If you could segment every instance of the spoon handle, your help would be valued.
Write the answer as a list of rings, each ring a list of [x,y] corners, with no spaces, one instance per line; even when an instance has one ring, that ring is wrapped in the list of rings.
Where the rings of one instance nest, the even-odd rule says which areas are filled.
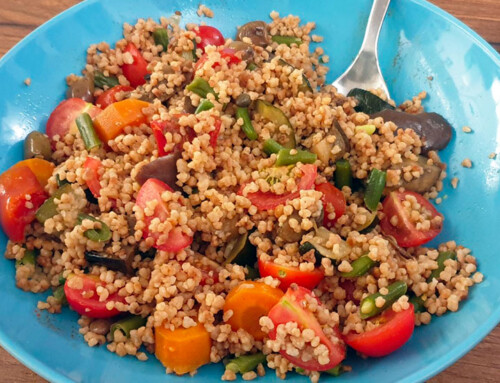
[[[390,1],[391,0],[374,0],[367,24],[365,32],[364,38],[361,49],[363,51],[372,52],[377,56],[377,46],[379,35]]]

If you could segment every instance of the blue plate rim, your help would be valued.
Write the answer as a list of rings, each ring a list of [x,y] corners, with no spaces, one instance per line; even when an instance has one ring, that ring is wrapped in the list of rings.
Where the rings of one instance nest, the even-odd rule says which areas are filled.
[[[454,363],[466,354],[489,334],[500,322],[500,307],[490,315],[487,321],[472,334],[462,342],[463,347],[456,347],[421,370],[415,372],[403,379],[400,383],[422,382],[436,375]],[[21,345],[11,338],[0,328],[0,344],[7,352],[24,365],[50,382],[65,383],[72,383],[69,379],[60,372],[42,362],[24,349]],[[469,35],[480,48],[485,52],[500,66],[500,54],[481,36],[461,21],[442,9],[426,0],[409,0],[412,2],[443,18],[448,22],[459,28]],[[36,28],[21,40],[0,59],[0,70],[5,64],[9,58],[24,47],[39,32],[48,28],[62,19],[78,11],[79,9],[100,1],[101,0],[86,0],[65,10]]]

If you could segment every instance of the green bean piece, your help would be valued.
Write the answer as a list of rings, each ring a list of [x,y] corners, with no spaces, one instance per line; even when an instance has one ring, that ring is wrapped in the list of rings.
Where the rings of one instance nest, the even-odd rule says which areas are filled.
[[[338,377],[339,376],[343,373],[343,368],[340,364],[328,370],[324,371],[326,373],[332,376]]]
[[[247,65],[247,69],[250,71],[253,71],[257,69],[258,67],[255,63],[251,62]]]
[[[110,330],[111,338],[114,339],[114,334],[116,330],[120,330],[128,339],[130,336],[130,332],[141,327],[145,325],[148,319],[137,315],[132,315],[128,317],[118,321],[111,325]]]
[[[274,153],[278,153],[282,148],[283,150],[283,146],[279,144],[279,143],[272,139],[269,139],[265,141],[263,145],[263,149],[266,154],[270,155]]]
[[[155,44],[156,45],[161,45],[163,49],[163,52],[167,52],[169,43],[169,38],[167,29],[163,28],[158,28],[152,33]]]
[[[237,107],[236,111],[236,115],[237,119],[241,118],[243,120],[243,124],[241,128],[249,140],[255,140],[259,137],[255,130],[253,126],[248,112],[248,108],[244,107]]]
[[[376,211],[386,184],[386,172],[374,168],[371,173],[369,178],[367,187],[366,192],[364,198],[365,205],[372,211]]]
[[[389,294],[383,295],[379,292],[370,295],[365,298],[361,301],[360,308],[361,319],[366,319],[370,318],[379,314],[383,311],[388,308],[399,298],[406,293],[407,289],[407,284],[402,281],[396,281],[387,287]],[[384,298],[385,302],[383,306],[379,307],[376,306],[376,299],[380,297]]]
[[[292,165],[300,162],[304,164],[313,164],[317,159],[317,155],[308,151],[295,149],[281,149],[278,153],[276,162],[276,166],[281,166]],[[295,151],[292,155],[291,151]]]
[[[277,43],[280,44],[284,44],[288,46],[292,46],[290,45],[295,44],[299,45],[303,42],[300,38],[293,36],[285,36],[275,35],[271,37],[272,41]]]
[[[334,174],[335,176],[335,186],[339,189],[341,189],[345,186],[352,188],[352,173],[351,166],[348,160],[344,159],[339,159],[341,160],[336,161],[336,169]]]
[[[419,313],[425,311],[425,309],[424,300],[419,296],[414,295],[416,294],[411,294],[409,300],[410,303],[413,304],[415,313]]]
[[[99,88],[103,89],[106,87],[111,88],[120,84],[117,77],[115,76],[105,76],[102,72],[98,71],[97,71],[95,72],[94,73],[94,85]]]
[[[288,141],[282,147],[290,149],[295,148],[296,144],[295,131],[289,120],[283,111],[279,108],[266,101],[262,100],[257,100],[255,103],[255,108],[257,113],[261,115],[264,119],[268,120],[274,123],[277,130],[282,126],[286,124],[289,128]]]
[[[66,279],[63,275],[62,273],[61,273],[58,280],[59,284],[60,285],[64,285],[66,281]]]
[[[216,100],[218,99],[218,95],[216,94],[214,90],[205,79],[199,77],[195,77],[193,81],[189,84],[187,85],[186,90],[191,91],[196,94],[203,98],[206,98],[209,93],[213,94],[214,95]]]
[[[432,271],[427,281],[429,284],[435,277],[438,281],[439,280],[441,272],[443,271],[445,267],[444,262],[449,259],[456,259],[456,253],[452,251],[443,251],[445,252],[440,252],[436,260],[438,264],[438,268]]]
[[[86,148],[88,150],[90,150],[101,145],[101,142],[93,126],[92,119],[88,113],[82,113],[77,117],[75,121]]]
[[[62,195],[68,193],[72,192],[71,184],[68,183],[58,188],[50,198],[49,198],[40,206],[35,215],[36,219],[42,224],[48,219],[54,217],[58,213],[56,204],[54,199],[60,199]]]
[[[255,370],[259,364],[266,362],[266,356],[262,353],[257,353],[250,355],[243,355],[233,359],[229,360],[228,364],[226,365],[226,369],[235,372],[233,373],[238,373],[243,374]]]
[[[82,213],[78,213],[78,219],[79,225],[86,219],[96,222],[98,222],[102,225],[100,229],[89,229],[84,232],[84,236],[89,239],[96,242],[105,242],[111,239],[112,233],[108,226],[103,222],[89,215]]]
[[[195,114],[198,114],[204,111],[206,111],[211,109],[215,106],[214,105],[211,101],[205,99],[201,102],[200,103],[195,111]]]
[[[67,300],[66,298],[64,289],[64,285],[60,285],[62,286],[58,286],[53,292],[53,297],[58,300],[61,304],[61,305],[65,305],[67,304]]]
[[[36,254],[34,250],[25,250],[25,252],[23,258],[16,260],[15,266],[17,267],[27,265],[33,265],[34,267],[36,260]]]
[[[351,263],[352,270],[349,272],[341,272],[340,275],[345,278],[353,278],[362,276],[366,274],[376,263],[376,262],[371,259],[368,255],[362,255],[361,257]]]

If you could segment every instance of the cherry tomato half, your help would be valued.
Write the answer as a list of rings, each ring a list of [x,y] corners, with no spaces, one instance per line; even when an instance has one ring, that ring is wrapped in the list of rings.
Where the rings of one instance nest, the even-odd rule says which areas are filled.
[[[259,272],[261,277],[272,276],[272,277],[280,280],[281,282],[279,287],[284,291],[288,289],[292,283],[311,289],[315,288],[324,278],[324,272],[317,268],[311,271],[303,271],[298,268],[300,267],[285,266],[277,264],[272,261],[264,261],[259,257],[258,264]]]
[[[235,55],[236,51],[235,49],[231,48],[224,48],[220,51],[220,55],[222,59],[227,61],[228,65],[240,63],[242,61],[239,57]],[[197,71],[206,62],[208,58],[207,54],[203,54],[200,58],[196,63],[193,71]],[[212,68],[216,68],[216,67],[220,66],[220,62],[215,62],[212,66]]]
[[[109,310],[106,306],[108,302],[118,302],[125,303],[125,298],[118,295],[118,293],[111,294],[106,300],[100,302],[97,292],[97,287],[100,285],[105,285],[97,276],[91,275],[70,275],[67,279],[64,286],[64,290],[67,301],[71,308],[81,315],[85,315],[92,318],[109,318],[115,316],[121,312],[115,308]]]
[[[322,199],[324,215],[323,224],[326,228],[331,228],[336,221],[345,213],[346,209],[346,201],[344,196],[342,192],[337,188],[328,182],[326,182],[315,186],[315,190],[323,193]],[[332,210],[332,207],[335,213],[335,217],[333,220],[328,218],[328,216]]]
[[[83,165],[84,171],[86,172],[85,177],[86,183],[91,192],[95,198],[100,198],[100,192],[101,188],[99,170],[102,166],[101,160],[91,157],[87,157],[87,158]]]
[[[161,234],[159,233],[149,233],[148,227],[154,218],[158,218],[162,222],[166,220],[169,217],[170,213],[166,205],[161,198],[161,194],[165,191],[174,191],[168,185],[154,178],[149,178],[142,186],[138,193],[137,197],[136,204],[143,209],[146,209],[147,203],[154,200],[158,202],[152,216],[146,216],[145,221],[147,226],[144,230],[144,238],[151,237],[155,239],[157,243]],[[168,238],[161,244],[155,243],[155,248],[166,251],[173,252],[177,252],[185,248],[191,244],[193,240],[192,237],[182,232],[180,228],[176,227],[171,230],[168,235]]]
[[[379,321],[382,324],[370,331],[358,334],[356,333],[349,333],[345,338],[346,343],[351,347],[365,355],[372,357],[380,357],[388,355],[401,347],[409,340],[414,330],[415,323],[414,318],[414,309],[412,304],[409,308],[403,311],[397,313],[390,309],[383,312],[380,316],[374,319]]]
[[[125,48],[124,53],[128,53],[133,57],[133,62],[129,64],[122,64],[122,70],[124,75],[130,83],[133,88],[146,83],[145,75],[149,74],[147,67],[149,65],[140,52],[134,44],[130,42]]]
[[[161,157],[170,153],[165,150],[165,146],[167,142],[165,135],[168,132],[173,134],[176,133],[182,134],[180,124],[179,126],[178,120],[183,114],[177,114],[179,115],[172,116],[172,120],[162,121],[158,120],[152,121],[150,126],[153,131],[153,134],[157,143],[159,156]],[[182,147],[185,142],[191,142],[196,137],[196,133],[194,131],[191,127],[184,127],[186,135],[183,135],[181,140],[176,146],[174,150],[177,151],[182,151]]]
[[[121,85],[117,85],[105,91],[98,97],[96,101],[96,105],[102,109],[106,109],[105,108],[113,103],[117,102],[116,98],[116,94],[120,92],[129,92],[134,90],[134,88],[127,86]]]
[[[36,211],[48,197],[43,188],[30,168],[26,166],[19,166],[9,169],[0,175],[0,222],[3,230],[10,240],[15,241],[22,241],[24,238],[25,227],[34,220]]]
[[[411,191],[400,192],[396,191],[391,193],[384,199],[383,206],[384,217],[380,222],[381,229],[384,234],[392,236],[401,247],[410,247],[419,246],[430,241],[438,235],[442,229],[442,224],[432,227],[428,230],[418,229],[411,221],[407,213],[402,204],[407,196],[414,196],[419,204],[430,213],[430,220],[441,215],[432,204],[419,194]],[[394,215],[397,219],[397,223],[395,226],[390,222]]]
[[[273,308],[269,311],[268,316],[273,321],[274,327],[269,334],[271,339],[276,339],[276,329],[278,325],[293,322],[297,323],[301,330],[310,329],[314,331],[315,335],[319,337],[321,343],[328,348],[329,354],[329,362],[321,365],[315,357],[305,362],[300,356],[295,357],[290,355],[284,350],[280,350],[281,354],[294,365],[312,371],[326,371],[338,365],[341,361],[345,359],[345,348],[341,340],[339,330],[335,329],[335,334],[329,337],[325,335],[319,323],[313,313],[303,308],[307,306],[306,296],[314,297],[314,294],[309,290],[299,286],[293,285]],[[318,299],[319,306],[321,304]]]
[[[217,144],[217,140],[219,135],[222,123],[221,119],[219,117],[215,117],[214,130],[210,132],[210,145],[215,149]]]
[[[299,197],[301,190],[309,190],[314,186],[314,182],[317,176],[317,169],[316,165],[306,164],[300,167],[303,174],[299,181],[295,192],[278,195],[271,192],[262,192],[260,191],[247,194],[247,198],[260,210],[271,210],[282,204],[286,203],[288,201]],[[245,184],[239,190],[238,194],[242,195]]]
[[[219,30],[215,28],[210,26],[205,26],[203,25],[198,27],[196,33],[202,40],[197,44],[197,48],[201,48],[204,53],[205,47],[209,45],[220,46],[224,44],[225,40],[223,36]]]
[[[79,98],[71,98],[61,102],[50,115],[46,125],[46,133],[52,140],[55,135],[62,137],[69,133],[74,134],[78,131],[75,120],[79,115],[85,112],[89,114],[91,118],[94,118],[103,110]]]

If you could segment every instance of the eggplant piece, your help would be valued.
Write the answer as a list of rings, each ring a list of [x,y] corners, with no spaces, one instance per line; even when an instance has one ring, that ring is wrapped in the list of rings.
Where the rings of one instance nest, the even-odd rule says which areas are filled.
[[[337,138],[333,144],[328,142],[326,137],[311,147],[311,151],[317,155],[319,160],[326,165],[328,165],[329,161],[335,161],[343,157],[345,153],[350,152],[350,143],[347,137],[337,121],[334,121],[334,123],[329,131],[329,135],[333,135]],[[336,144],[340,147],[340,151],[334,155],[332,155],[331,151]]]
[[[242,59],[245,61],[249,62],[254,59],[254,55],[255,53],[253,48],[250,44],[240,41],[232,41],[228,46],[228,48],[232,48],[236,51],[241,51],[242,53]]]
[[[305,242],[299,246],[299,254],[304,255],[310,251],[313,250],[316,261],[316,263],[315,261],[316,266],[320,266],[323,256],[319,250],[315,248],[313,244],[309,242]]]
[[[355,98],[358,102],[357,106],[354,109],[358,112],[362,112],[366,114],[373,114],[379,112],[383,110],[393,110],[396,108],[384,100],[369,91],[357,88],[353,88],[346,96]]]
[[[191,102],[191,100],[189,96],[185,96],[184,98],[183,109],[187,114],[194,114],[196,110],[196,108]]]
[[[274,123],[277,129],[283,125],[287,125],[290,129],[286,142],[280,142],[276,140],[286,148],[291,149],[295,148],[296,144],[295,131],[289,120],[283,111],[279,108],[266,101],[258,99],[255,103],[255,111],[261,115],[261,117]]]
[[[276,235],[282,238],[287,243],[299,242],[303,236],[307,231],[302,230],[297,233],[295,230],[290,227],[289,222],[290,219],[295,219],[301,224],[302,218],[297,212],[293,212],[288,218],[283,225],[278,227],[276,230]],[[322,209],[319,217],[313,219],[317,225],[322,225],[324,217],[324,210]]]
[[[316,250],[323,257],[329,258],[333,260],[338,260],[346,256],[350,253],[351,249],[347,242],[343,240],[339,237],[339,244],[338,253],[334,253],[334,251],[330,249],[325,247],[326,242],[328,241],[332,232],[325,228],[326,227],[320,226],[315,231],[315,235],[311,238],[308,241],[312,247],[314,247],[316,255]]]
[[[276,235],[282,238],[285,242],[290,243],[297,242],[301,239],[304,234],[302,230],[298,232],[291,228],[289,224],[289,219],[296,219],[300,223],[302,219],[297,212],[293,212],[288,218],[283,225],[278,227],[276,231]]]
[[[86,260],[89,264],[94,265],[104,266],[112,270],[119,271],[125,274],[129,274],[129,275],[133,273],[132,262],[133,255],[128,256],[126,260],[119,258],[115,258],[109,257],[93,251],[86,251],[84,255]]]
[[[265,47],[270,44],[270,38],[267,30],[268,26],[264,21],[253,21],[243,25],[239,28],[237,33],[236,40],[241,41],[246,37],[250,39],[253,44],[258,46]]]
[[[395,165],[390,169],[397,170],[410,166],[416,170],[422,167],[423,173],[420,177],[407,181],[402,178],[401,183],[394,188],[404,187],[407,190],[416,192],[422,194],[430,190],[437,182],[441,176],[442,170],[439,166],[434,164],[430,165],[427,162],[427,158],[420,155],[418,161],[405,160],[400,164]]]
[[[299,92],[307,93],[308,92],[313,92],[313,90],[308,79],[307,78],[303,73],[302,76],[302,84],[298,87]],[[296,67],[295,67],[284,60],[280,58],[278,61],[279,64],[285,66],[291,67],[292,69],[296,69]]]
[[[24,159],[37,158],[42,158],[48,161],[52,161],[52,151],[51,144],[49,139],[46,135],[38,131],[34,131],[29,133],[26,137],[24,141]]]
[[[152,161],[141,168],[138,172],[135,179],[141,185],[145,183],[148,179],[153,178],[157,179],[165,183],[173,189],[176,190],[181,190],[176,184],[177,178],[177,173],[178,173],[176,164],[178,159],[182,157],[180,152],[176,151]]]
[[[239,265],[244,266],[253,266],[257,261],[256,248],[252,245],[248,239],[249,234],[248,232],[235,238],[228,243],[224,252],[225,260],[223,263],[224,266],[230,263]]]
[[[422,139],[423,143],[422,153],[425,154],[432,150],[440,150],[445,148],[451,139],[452,135],[452,127],[446,119],[440,115],[434,112],[428,113],[411,114],[399,111],[387,109],[371,115],[370,118],[382,117],[386,121],[391,121],[397,125],[398,129],[412,129]]]
[[[92,103],[94,102],[94,95],[93,97],[94,89],[94,80],[87,77],[80,77],[68,87],[66,94],[66,98],[80,98],[87,102]]]
[[[369,233],[378,225],[379,221],[377,214],[377,212],[372,212],[371,216],[370,217],[363,226],[358,229],[358,230],[360,234],[365,234]]]

